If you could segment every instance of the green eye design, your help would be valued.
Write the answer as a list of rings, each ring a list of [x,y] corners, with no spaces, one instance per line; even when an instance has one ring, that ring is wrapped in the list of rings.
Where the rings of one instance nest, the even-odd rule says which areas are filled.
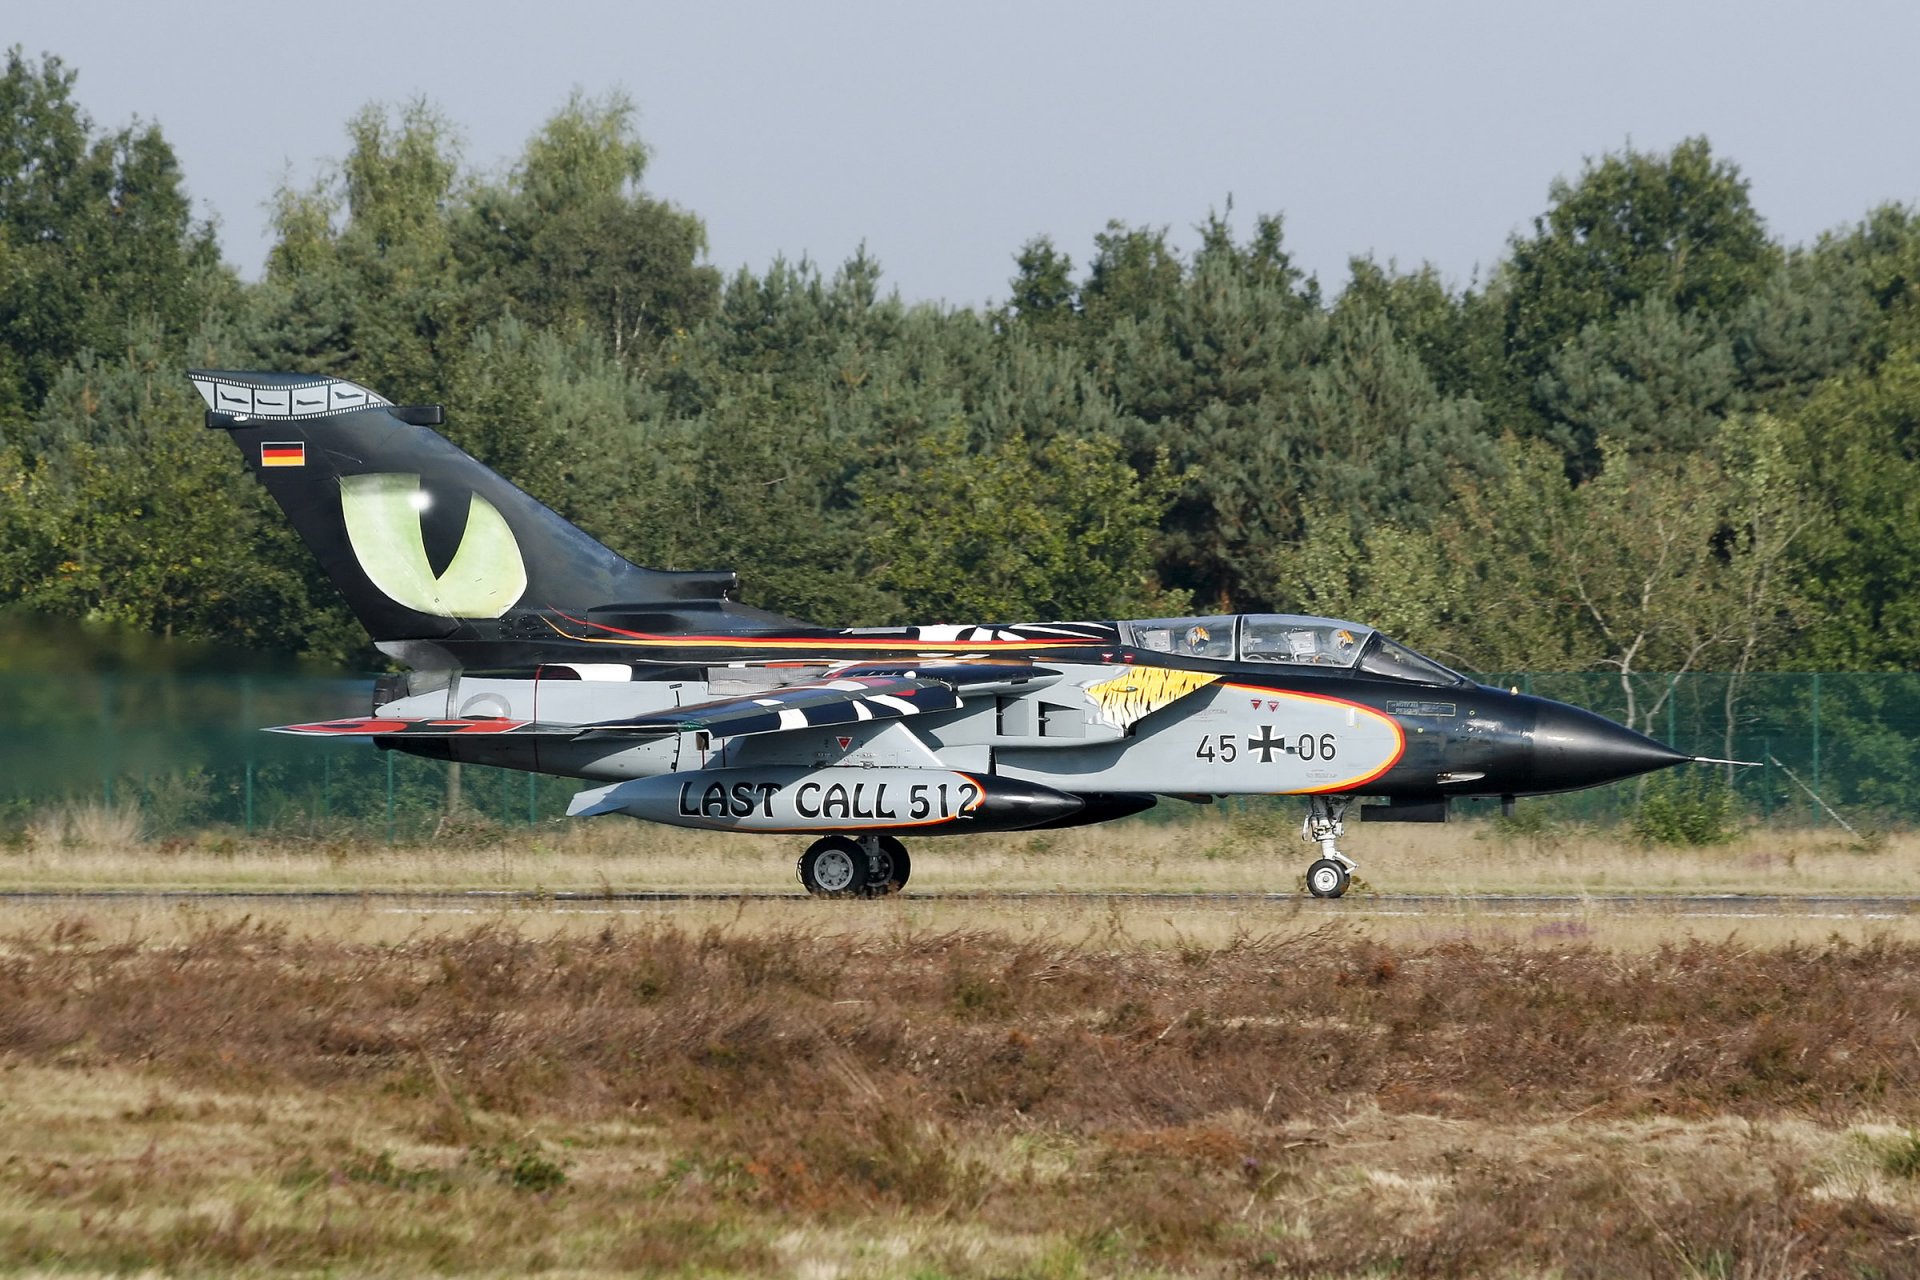
[[[524,562],[510,528],[495,507],[477,493],[473,494],[462,541],[444,573],[435,576],[428,562],[420,517],[426,495],[416,474],[373,474],[342,477],[342,506],[348,538],[358,562],[374,585],[397,603],[421,613],[445,617],[490,618],[502,616],[525,592],[528,581]]]

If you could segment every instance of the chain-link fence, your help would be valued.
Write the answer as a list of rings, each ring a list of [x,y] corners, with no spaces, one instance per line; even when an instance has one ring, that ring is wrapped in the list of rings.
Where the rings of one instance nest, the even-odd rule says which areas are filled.
[[[486,767],[460,766],[372,748],[363,740],[326,740],[261,733],[260,727],[366,714],[370,681],[246,676],[0,676],[0,820],[22,823],[43,807],[76,802],[139,806],[146,832],[161,837],[220,826],[251,833],[319,835],[342,832],[410,841],[435,829],[456,796],[460,813],[524,827],[562,814],[582,782]]]
[[[562,814],[580,782],[470,765],[451,776],[448,764],[370,749],[363,741],[325,741],[259,733],[259,726],[365,714],[369,682],[252,676],[0,676],[0,822],[18,824],[42,806],[76,801],[139,805],[147,831],[159,836],[220,826],[248,832],[318,835],[338,831],[397,839],[418,838],[442,820],[457,785],[460,811],[504,824],[533,824]],[[1691,754],[1761,762],[1757,767],[1726,771],[1743,817],[1773,826],[1823,826],[1835,821],[1820,803],[1857,826],[1904,827],[1920,819],[1920,674],[1756,674],[1618,675],[1575,673],[1488,675],[1487,682],[1581,705],[1632,725]],[[1604,824],[1630,816],[1640,788],[1628,782],[1545,801],[1561,816]]]
[[[1585,707],[1630,725],[1691,755],[1758,762],[1756,767],[1725,770],[1743,816],[1770,826],[1832,826],[1837,816],[1858,826],[1903,827],[1920,820],[1920,673],[1768,673],[1735,675],[1697,672],[1683,675],[1645,674],[1629,678],[1601,673],[1519,674],[1481,676],[1490,685],[1510,687]],[[1600,823],[1630,815],[1641,787],[1627,782],[1553,800],[1564,813]]]

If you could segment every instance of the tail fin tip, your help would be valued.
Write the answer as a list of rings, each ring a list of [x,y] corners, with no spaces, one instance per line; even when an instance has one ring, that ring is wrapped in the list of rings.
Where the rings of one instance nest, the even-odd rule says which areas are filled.
[[[392,407],[391,401],[359,383],[325,375],[194,369],[186,373],[208,407],[210,426],[216,416],[230,421],[260,418],[288,420],[328,417],[371,407]]]

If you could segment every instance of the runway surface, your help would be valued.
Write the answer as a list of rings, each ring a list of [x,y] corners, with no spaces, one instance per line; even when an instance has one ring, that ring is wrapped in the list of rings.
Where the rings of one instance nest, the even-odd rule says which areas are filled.
[[[1059,891],[909,891],[890,901],[1018,905],[1099,904],[1225,908],[1295,904],[1331,912],[1356,911],[1372,914],[1435,915],[1466,912],[1530,914],[1600,913],[1746,917],[1797,916],[1899,917],[1920,913],[1920,895],[1563,894],[1486,894],[1356,893],[1333,901],[1296,893],[1194,892],[1083,892]],[[148,904],[208,902],[292,905],[361,903],[375,907],[440,911],[578,909],[704,903],[810,903],[818,901],[801,892],[593,891],[554,892],[505,890],[434,892],[387,889],[368,890],[126,889],[44,889],[0,891],[0,902],[21,906],[97,903]],[[841,905],[857,910],[863,903],[850,899]]]

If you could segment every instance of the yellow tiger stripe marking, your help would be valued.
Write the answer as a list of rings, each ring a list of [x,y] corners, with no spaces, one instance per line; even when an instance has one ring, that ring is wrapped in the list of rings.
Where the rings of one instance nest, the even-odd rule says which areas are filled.
[[[1124,731],[1148,715],[1215,681],[1219,677],[1205,672],[1159,667],[1130,667],[1119,676],[1087,687],[1087,694],[1099,710],[1102,721]]]

